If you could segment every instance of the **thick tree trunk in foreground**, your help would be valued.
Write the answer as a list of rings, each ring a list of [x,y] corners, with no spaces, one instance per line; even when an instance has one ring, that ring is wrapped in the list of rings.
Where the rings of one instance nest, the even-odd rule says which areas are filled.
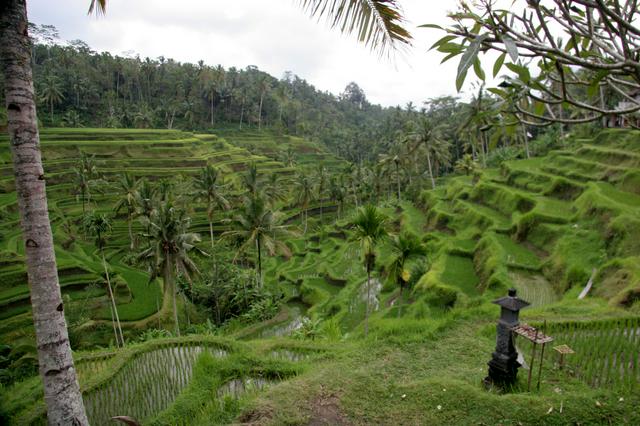
[[[44,395],[49,425],[84,425],[88,424],[72,358],[58,278],[51,228],[48,214],[44,175],[41,158],[30,57],[31,50],[27,30],[26,0],[3,0],[0,4],[0,61],[4,78],[8,127],[15,174],[17,199],[19,206],[22,230],[25,243],[25,254],[36,337],[40,374],[43,380]]]

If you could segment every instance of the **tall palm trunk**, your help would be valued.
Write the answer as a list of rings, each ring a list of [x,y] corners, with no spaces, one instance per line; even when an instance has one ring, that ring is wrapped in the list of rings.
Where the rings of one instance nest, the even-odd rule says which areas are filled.
[[[258,285],[261,289],[262,285],[262,275],[261,254],[261,247],[260,236],[258,235],[256,239],[256,243],[257,257],[258,257],[257,262]]]
[[[432,164],[430,155],[428,151],[427,150],[427,155],[428,169],[432,186],[432,189],[435,189],[436,187],[432,169]]]
[[[213,227],[212,225],[212,213],[209,209],[208,214],[209,228],[210,234],[210,238],[211,246],[213,249],[214,245]]]
[[[120,334],[116,333],[116,342],[118,346],[124,347],[124,339],[118,313],[114,294],[110,282],[110,278],[104,253],[101,248],[102,259],[107,283],[108,290],[113,312],[115,317],[115,324],[117,324],[117,329]]]
[[[211,94],[210,108],[211,116],[211,125],[213,128],[214,122],[214,95],[212,92]]]
[[[368,335],[368,329],[369,331],[368,323],[370,306],[370,295],[371,273],[371,269],[369,265],[367,265],[367,297],[365,307],[365,322],[364,326],[365,336],[366,338]]]
[[[263,91],[261,94],[259,106],[259,114],[258,119],[259,131],[261,128],[261,116],[263,103],[264,93]]]
[[[130,249],[133,250],[134,248],[134,240],[132,230],[132,212],[130,208],[128,208],[128,233],[130,241]]]
[[[399,202],[401,200],[400,183],[399,165],[400,164],[396,163],[396,174],[397,192],[397,196]]]
[[[176,290],[173,282],[173,278],[171,270],[171,259],[170,255],[166,252],[164,271],[164,277],[163,275],[165,290],[164,288],[165,297],[172,297],[173,312],[174,318],[174,323],[176,336],[180,337],[180,331],[178,315],[176,297]]]
[[[16,179],[15,183],[25,247],[25,258],[31,294],[32,313],[34,322],[40,374],[43,380],[44,396],[49,424],[65,424],[88,425],[87,419],[72,357],[58,279],[52,235],[48,214],[44,174],[42,164],[30,58],[31,46],[27,30],[27,13],[25,0],[7,0],[0,3],[0,64],[4,78],[5,97],[7,108],[7,122]]]
[[[242,125],[244,113],[244,102],[245,102],[244,98],[242,99],[241,112],[239,125],[239,129],[242,130]]]

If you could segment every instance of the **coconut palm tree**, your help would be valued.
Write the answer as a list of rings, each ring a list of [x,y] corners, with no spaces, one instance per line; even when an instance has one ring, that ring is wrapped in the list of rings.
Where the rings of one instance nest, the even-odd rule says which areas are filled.
[[[264,194],[272,206],[275,201],[281,201],[286,200],[288,193],[282,181],[283,181],[279,173],[270,173],[264,183]]]
[[[283,152],[281,156],[282,160],[283,163],[287,165],[287,167],[292,167],[296,164],[295,151],[289,146],[286,151]]]
[[[42,101],[50,105],[50,120],[52,126],[53,122],[54,105],[60,103],[64,99],[59,78],[55,75],[49,74],[44,79],[43,84],[41,90],[41,95]]]
[[[86,202],[90,202],[91,196],[91,187],[95,185],[96,182],[99,178],[99,174],[95,163],[94,156],[88,156],[86,153],[82,152],[77,167],[73,168],[75,175],[75,182],[76,190],[80,192],[78,194],[81,198],[83,215],[84,215]]]
[[[117,214],[121,209],[126,209],[127,215],[128,232],[130,243],[130,249],[134,249],[134,240],[132,230],[132,220],[135,213],[136,205],[136,201],[139,197],[138,192],[139,181],[129,173],[124,173],[120,175],[116,187],[120,197],[114,207],[114,210]]]
[[[12,153],[15,181],[23,239],[25,243],[25,260],[29,285],[40,375],[43,381],[44,399],[47,409],[47,419],[50,424],[65,424],[88,425],[87,419],[72,357],[59,283],[46,194],[46,181],[42,163],[31,63],[31,42],[29,38],[26,0],[7,0],[0,3],[0,66],[3,76],[4,99],[7,110],[7,130],[10,140],[9,146]]]
[[[271,83],[266,75],[259,80],[257,89],[258,88],[260,95],[259,107],[258,114],[258,129],[261,130],[262,116],[262,111],[264,98],[267,93],[271,90]]]
[[[344,188],[343,177],[339,181],[336,176],[332,176],[329,182],[329,193],[332,201],[337,204],[337,213],[336,217],[339,219],[345,202],[346,194]]]
[[[124,346],[124,339],[118,313],[117,306],[112,288],[108,269],[104,253],[104,247],[106,243],[106,235],[111,229],[111,222],[105,214],[98,213],[93,211],[83,217],[82,225],[86,232],[96,237],[95,242],[96,247],[100,252],[106,279],[111,306],[112,321],[114,329],[115,337],[117,346]]]
[[[404,288],[410,277],[410,272],[405,268],[408,261],[417,257],[424,256],[427,254],[426,248],[414,234],[408,233],[402,233],[391,240],[391,249],[393,257],[388,268],[388,274],[396,283],[400,288],[400,292],[398,298],[398,316],[401,316],[401,306]]]
[[[440,124],[436,124],[426,116],[422,116],[416,124],[415,128],[409,135],[414,144],[412,151],[415,153],[422,146],[426,156],[429,176],[434,190],[436,187],[434,173],[435,163],[446,164],[450,161],[450,156],[449,143],[443,140],[441,133],[442,128]]]
[[[316,183],[316,193],[317,199],[319,203],[320,215],[320,225],[323,226],[323,201],[324,193],[326,189],[327,177],[327,170],[321,162],[316,171],[315,181]]]
[[[351,224],[354,231],[353,238],[360,243],[364,264],[367,274],[367,292],[365,316],[365,338],[368,334],[368,323],[370,303],[371,271],[375,268],[376,256],[375,250],[378,243],[387,237],[386,225],[387,219],[374,205],[366,205],[360,209]]]
[[[198,273],[198,269],[189,254],[194,251],[207,255],[195,246],[201,240],[198,234],[188,232],[190,225],[190,219],[184,210],[175,206],[172,200],[168,200],[153,210],[149,218],[144,216],[140,218],[149,231],[145,236],[149,245],[139,253],[138,257],[151,263],[151,280],[161,276],[164,283],[164,297],[172,297],[175,328],[176,335],[180,336],[176,297],[177,290],[175,285],[177,275],[183,276],[190,282],[193,275]]]
[[[152,214],[155,209],[155,201],[157,197],[157,190],[151,185],[147,179],[141,179],[134,199],[136,210],[135,215],[138,217],[143,217],[147,218],[144,222],[148,224]]]
[[[254,197],[258,194],[259,188],[257,165],[253,162],[251,162],[247,170],[242,176],[242,181],[244,185],[250,196]]]
[[[230,204],[223,194],[223,185],[218,182],[219,174],[219,170],[210,165],[208,165],[200,170],[200,175],[195,178],[193,183],[196,190],[195,194],[197,198],[206,202],[211,244],[212,248],[214,246],[213,229],[213,214],[216,207],[225,210],[230,209]]]
[[[303,234],[306,234],[308,222],[308,208],[310,203],[314,200],[313,185],[312,180],[302,172],[297,175],[297,179],[294,183],[294,190],[296,193],[296,201],[300,207],[303,216],[304,226]]]
[[[456,162],[455,167],[456,172],[464,173],[467,177],[474,172],[478,168],[478,164],[473,158],[471,154],[466,154]]]
[[[260,287],[262,283],[262,250],[266,248],[268,255],[273,255],[278,251],[287,256],[291,255],[289,248],[277,237],[286,236],[290,234],[287,226],[282,224],[282,218],[279,212],[275,212],[269,209],[265,199],[259,193],[255,196],[249,196],[244,198],[243,206],[230,222],[232,229],[223,233],[222,236],[235,238],[242,242],[235,257],[255,247],[256,253],[256,281]]]

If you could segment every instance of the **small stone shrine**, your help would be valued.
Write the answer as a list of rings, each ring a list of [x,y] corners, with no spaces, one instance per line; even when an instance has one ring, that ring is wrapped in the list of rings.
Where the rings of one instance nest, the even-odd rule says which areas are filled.
[[[501,307],[501,313],[497,326],[496,347],[489,362],[488,376],[484,380],[485,386],[497,385],[501,386],[514,384],[517,378],[517,370],[521,365],[517,360],[518,354],[515,347],[512,329],[519,324],[519,311],[523,308],[529,306],[529,303],[517,297],[515,288],[508,290],[508,296],[503,297],[492,302]]]

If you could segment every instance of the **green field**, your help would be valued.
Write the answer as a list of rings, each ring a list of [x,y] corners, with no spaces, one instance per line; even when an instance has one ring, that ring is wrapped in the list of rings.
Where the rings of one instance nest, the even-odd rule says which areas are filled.
[[[288,201],[279,203],[295,233],[284,240],[290,254],[264,257],[264,286],[279,297],[278,313],[263,321],[248,324],[237,318],[222,326],[181,337],[156,337],[137,344],[134,338],[147,328],[171,328],[170,308],[157,283],[150,283],[147,272],[127,265],[128,236],[125,216],[118,217],[107,246],[107,259],[114,280],[120,283],[117,306],[129,341],[125,349],[116,350],[110,342],[110,318],[100,260],[90,239],[80,235],[68,249],[61,246],[69,237],[63,227],[64,217],[80,217],[82,208],[72,191],[71,170],[80,152],[95,154],[98,166],[109,177],[123,170],[156,181],[168,176],[185,181],[207,163],[219,167],[228,182],[236,184],[249,163],[286,177],[321,162],[335,174],[346,164],[313,142],[269,132],[224,130],[208,136],[177,131],[82,129],[46,129],[42,132],[45,167],[51,182],[48,188],[62,290],[66,298],[79,379],[92,422],[101,425],[112,415],[132,414],[147,424],[513,424],[637,424],[640,378],[638,374],[640,267],[640,193],[629,182],[640,166],[640,132],[609,131],[538,159],[505,161],[500,169],[483,169],[476,178],[453,175],[440,180],[436,190],[423,190],[417,201],[388,199],[377,204],[391,233],[412,232],[426,247],[428,255],[408,262],[409,288],[401,294],[389,270],[391,241],[378,243],[370,291],[370,332],[364,337],[367,284],[362,251],[350,224],[356,210],[349,204],[339,217],[328,201],[321,220],[317,200],[310,207],[308,232],[301,233],[299,208]],[[568,344],[578,353],[560,370],[557,355],[549,348],[544,360],[541,389],[527,393],[525,369],[513,389],[503,394],[485,390],[481,384],[493,348],[498,308],[490,302],[513,288],[532,305],[522,312],[521,320],[545,328],[558,344]],[[27,342],[33,335],[22,247],[8,156],[0,151],[0,191],[4,217],[0,231],[0,340]],[[13,385],[3,396],[2,412],[15,424],[42,423],[44,408],[37,376]],[[194,229],[208,238],[208,225],[202,205],[190,208]],[[108,190],[94,194],[92,207],[107,212],[114,203],[114,194]],[[296,152],[296,164],[290,167],[280,162],[283,150]],[[577,296],[594,272],[594,287],[584,300]],[[215,215],[215,235],[228,228],[222,214]]]

